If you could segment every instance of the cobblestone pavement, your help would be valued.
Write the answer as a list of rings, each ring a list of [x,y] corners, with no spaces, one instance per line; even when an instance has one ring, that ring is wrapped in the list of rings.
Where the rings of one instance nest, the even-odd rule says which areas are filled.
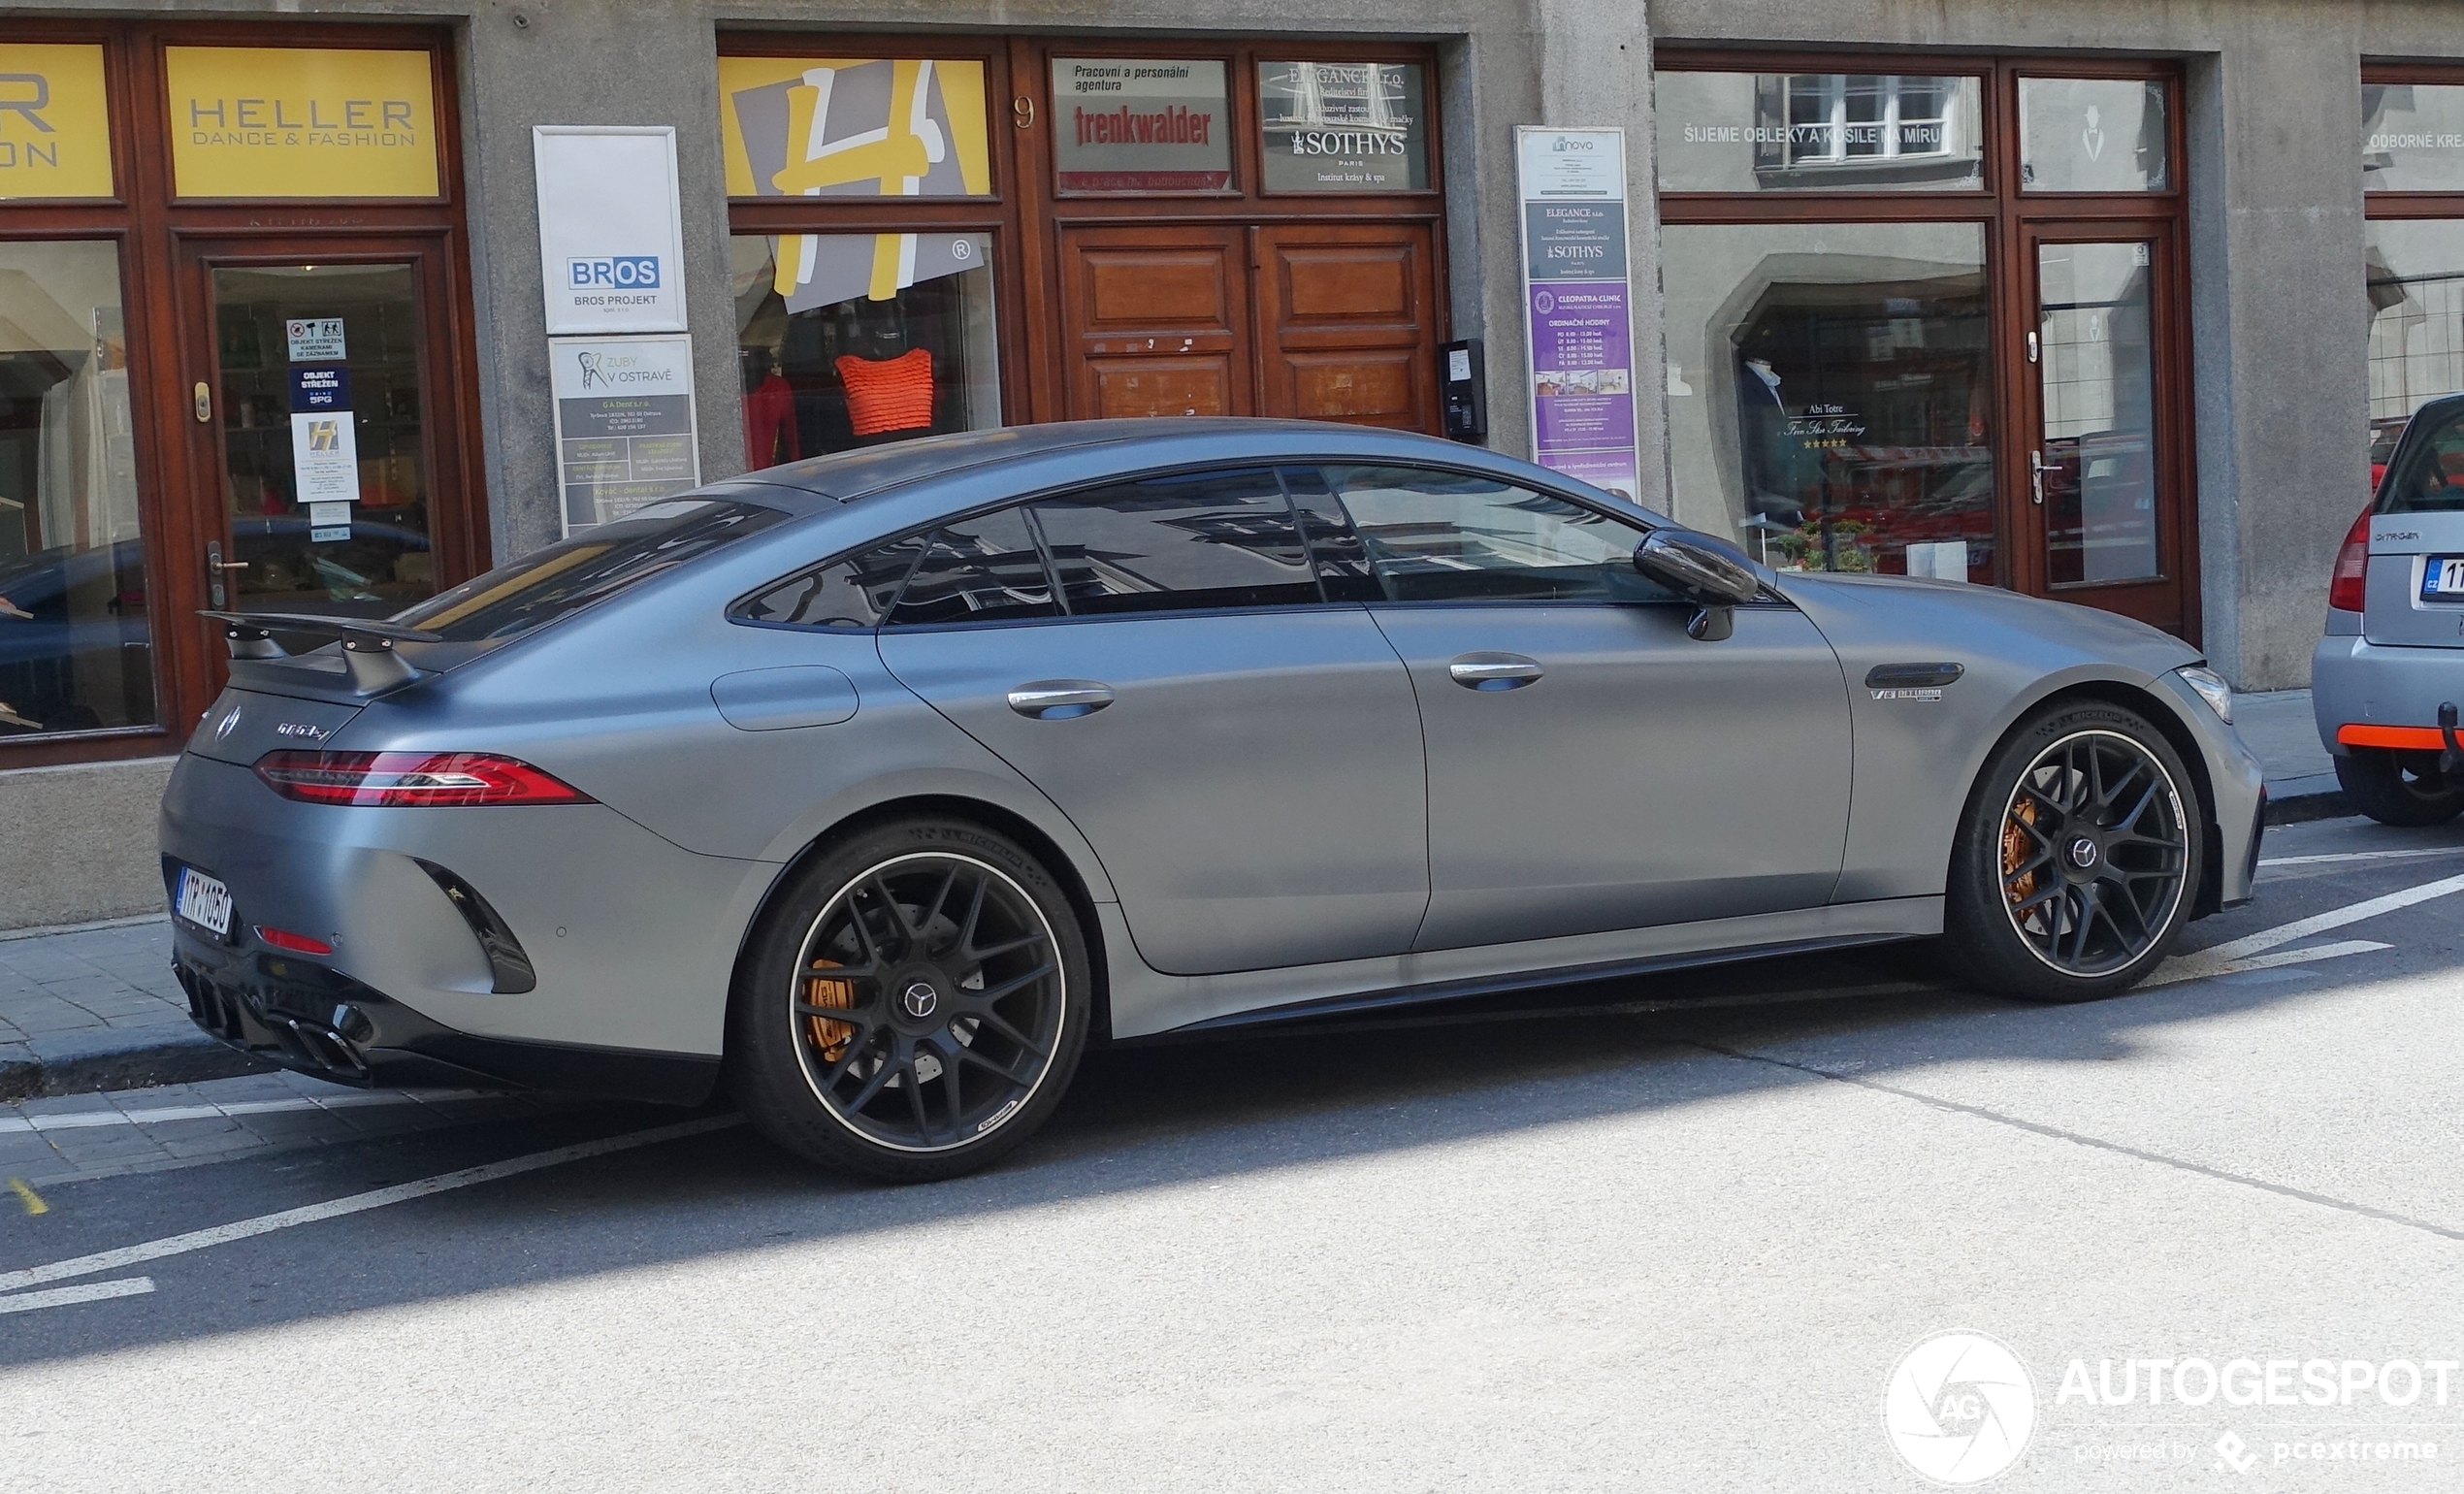
[[[19,1044],[59,1034],[174,1023],[188,1025],[185,999],[170,970],[171,932],[166,918],[0,939],[0,1044]]]

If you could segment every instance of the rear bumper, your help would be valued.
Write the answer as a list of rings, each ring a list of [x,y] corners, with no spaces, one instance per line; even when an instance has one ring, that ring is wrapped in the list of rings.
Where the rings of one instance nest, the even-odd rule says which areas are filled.
[[[2345,727],[2433,729],[2441,702],[2464,703],[2464,647],[2413,647],[2373,644],[2364,637],[2333,634],[2323,637],[2314,653],[2313,698],[2315,719],[2322,744],[2334,756],[2349,756],[2352,743],[2339,738]]]
[[[188,999],[191,1018],[203,1030],[241,1052],[332,1082],[369,1088],[434,1088],[551,1090],[680,1105],[697,1105],[712,1093],[720,1072],[718,1058],[489,1038],[457,1031],[339,971],[284,954],[218,947],[174,924],[174,970]]]

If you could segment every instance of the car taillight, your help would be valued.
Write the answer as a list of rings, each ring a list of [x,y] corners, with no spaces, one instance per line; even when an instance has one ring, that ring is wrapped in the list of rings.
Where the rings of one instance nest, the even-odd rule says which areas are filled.
[[[266,755],[255,763],[255,772],[267,785],[285,797],[309,803],[377,807],[576,804],[595,802],[588,796],[536,767],[513,759],[486,753],[382,753],[278,750]]]
[[[2350,529],[2339,551],[2332,574],[2328,605],[2333,609],[2361,613],[2365,607],[2369,536],[2373,505],[2365,507]]]
[[[322,957],[333,955],[333,948],[329,943],[290,931],[266,926],[255,926],[255,932],[263,942],[272,947],[295,953]]]

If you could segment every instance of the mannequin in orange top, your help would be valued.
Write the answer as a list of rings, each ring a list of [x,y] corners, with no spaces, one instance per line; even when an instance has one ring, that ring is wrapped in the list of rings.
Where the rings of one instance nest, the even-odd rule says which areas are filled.
[[[856,344],[877,355],[868,357],[851,351],[836,358],[833,365],[844,386],[853,434],[859,439],[930,429],[934,422],[934,366],[931,351],[923,347],[905,347],[903,317],[888,315],[892,307],[863,308],[867,324]]]

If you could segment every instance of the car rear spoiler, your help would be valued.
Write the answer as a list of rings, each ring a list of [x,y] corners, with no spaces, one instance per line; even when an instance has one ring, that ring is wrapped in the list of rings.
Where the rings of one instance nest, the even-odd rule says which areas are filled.
[[[350,617],[273,612],[239,612],[205,610],[198,615],[222,624],[229,656],[235,661],[269,661],[294,657],[273,638],[276,633],[308,634],[337,639],[355,693],[373,695],[399,687],[421,677],[422,672],[398,654],[396,644],[407,642],[430,643],[446,641],[440,633],[382,621]]]

